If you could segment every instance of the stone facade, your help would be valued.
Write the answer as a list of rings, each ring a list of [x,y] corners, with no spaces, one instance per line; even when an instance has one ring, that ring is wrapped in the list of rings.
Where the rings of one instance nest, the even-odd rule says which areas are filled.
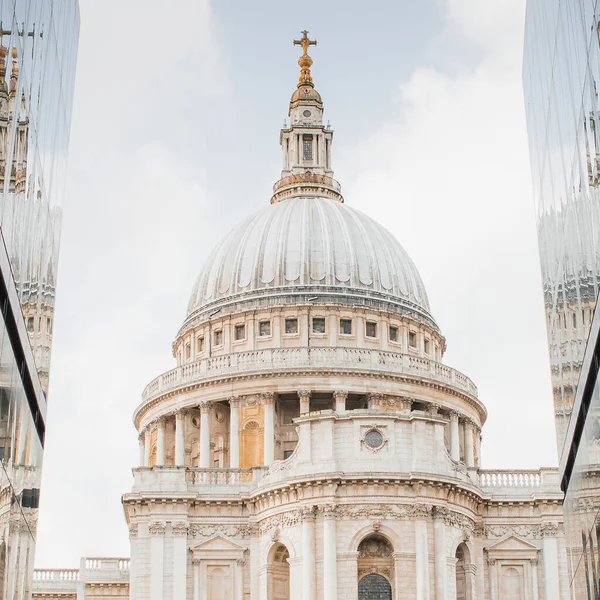
[[[446,600],[568,600],[565,545],[562,527],[562,499],[556,470],[492,471],[481,469],[481,431],[488,414],[471,379],[442,363],[446,342],[430,313],[420,276],[397,242],[383,243],[389,233],[345,205],[330,168],[332,131],[322,125],[322,101],[310,79],[309,39],[302,37],[301,80],[290,104],[290,125],[281,130],[285,166],[267,217],[248,221],[214,253],[193,291],[189,314],[172,347],[178,366],[149,383],[134,416],[140,444],[139,466],[134,469],[134,488],[122,498],[132,544],[128,595],[133,600],[379,600],[407,598]],[[298,214],[299,250],[290,250],[292,231],[281,224],[289,214]],[[321,214],[326,240],[320,245],[314,212]],[[289,276],[291,264],[301,263],[297,277]],[[406,265],[401,272],[386,269],[386,265]],[[347,223],[342,232],[331,221]],[[274,278],[263,275],[269,263]]]

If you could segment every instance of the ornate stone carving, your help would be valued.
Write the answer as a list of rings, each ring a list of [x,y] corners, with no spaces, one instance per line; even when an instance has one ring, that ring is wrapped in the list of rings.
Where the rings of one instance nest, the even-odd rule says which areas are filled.
[[[432,402],[429,406],[429,412],[430,412],[432,416],[434,416],[438,415],[440,408],[441,410],[441,405],[433,403]]]
[[[316,517],[315,507],[313,506],[308,506],[300,508],[301,514],[302,522],[309,521],[314,521]]]
[[[207,539],[215,536],[216,535],[222,535],[226,537],[247,539],[258,532],[258,527],[255,525],[225,525],[203,524],[190,525],[189,532],[189,536]]]
[[[403,408],[405,403],[403,399],[396,397],[384,395],[380,401],[379,405],[383,407],[398,408]]]
[[[243,559],[236,559],[236,565],[239,567],[243,567],[246,561],[242,558]]]
[[[523,538],[538,539],[544,537],[542,529],[545,525],[549,525],[546,535],[552,536],[558,534],[558,524],[554,523],[540,525],[479,525],[474,530],[474,535],[478,537],[490,539],[496,539],[504,537],[508,535],[513,534]]]
[[[348,391],[344,390],[337,390],[333,392],[333,396],[334,400],[339,401],[346,400],[348,396]],[[300,395],[300,392],[297,393]],[[310,396],[310,391],[309,394]]]
[[[275,397],[275,393],[273,392],[265,392],[261,394],[262,405],[263,404],[270,405],[274,403]]]
[[[270,517],[260,522],[258,528],[260,535],[267,533],[275,528],[279,530],[288,527],[296,525],[301,522],[302,518],[301,510],[295,510],[288,512]]]
[[[188,412],[188,410],[184,408],[177,408],[173,413],[177,420],[178,419],[184,419]]]
[[[136,523],[131,523],[129,526],[129,534],[130,538],[134,538],[137,537],[138,533],[138,524]]]
[[[199,405],[200,412],[204,414],[208,414],[210,409],[210,403],[208,402],[202,401],[204,402],[200,402]]]
[[[298,390],[298,392],[297,393],[300,399],[301,400],[309,400],[311,395],[311,391],[306,389]]]
[[[415,519],[429,519],[432,514],[432,506],[427,504],[416,504],[410,507],[410,511]]]
[[[544,523],[540,525],[540,533],[542,537],[555,537],[558,535],[559,527],[558,523]]]
[[[333,519],[337,518],[338,514],[338,509],[337,505],[331,504],[329,505],[324,505],[319,507],[323,514],[323,517],[327,519]]]
[[[383,399],[383,394],[374,392],[376,393],[369,393],[368,396],[369,400],[369,404],[373,406],[380,406]]]
[[[249,395],[244,398],[244,405],[247,407],[255,406],[258,405],[259,399],[258,395]]]
[[[187,536],[189,529],[187,523],[183,522],[177,522],[173,524],[172,525],[172,531],[174,535],[185,535]]]
[[[434,520],[441,520],[446,524],[458,528],[463,529],[463,536],[470,536],[472,535],[475,529],[474,521],[468,517],[462,514],[444,507],[434,506],[432,511]]]
[[[227,398],[227,400],[231,408],[236,408],[240,406],[241,400],[239,396],[231,396]]]
[[[158,521],[150,524],[149,529],[149,533],[152,535],[165,535],[166,531],[166,524],[163,522],[158,522]]]
[[[391,556],[393,553],[393,549],[389,542],[385,538],[377,536],[370,536],[361,543],[358,548],[359,558],[383,558]]]

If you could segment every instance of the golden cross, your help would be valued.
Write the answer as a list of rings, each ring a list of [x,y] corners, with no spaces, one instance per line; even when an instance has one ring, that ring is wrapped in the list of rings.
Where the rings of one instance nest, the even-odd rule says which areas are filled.
[[[300,40],[293,40],[294,45],[298,45],[302,46],[305,57],[307,54],[308,47],[312,45],[317,45],[317,40],[309,40],[308,35],[308,31],[304,30],[300,32],[304,35]]]

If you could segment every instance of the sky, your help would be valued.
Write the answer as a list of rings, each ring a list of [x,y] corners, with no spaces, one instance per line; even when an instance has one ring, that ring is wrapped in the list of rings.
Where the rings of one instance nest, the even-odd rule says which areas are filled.
[[[129,556],[128,533],[119,499],[133,484],[131,470],[138,462],[138,441],[131,417],[146,383],[175,365],[170,346],[183,320],[194,281],[212,247],[241,219],[269,204],[271,185],[280,177],[281,159],[278,137],[298,75],[298,48],[291,43],[306,28],[319,44],[311,50],[313,79],[325,102],[325,117],[334,129],[333,166],[347,203],[384,223],[412,257],[426,285],[433,314],[448,342],[445,363],[472,377],[490,414],[483,431],[482,463],[485,468],[528,468],[557,465],[549,369],[521,80],[525,0],[401,0],[366,3],[355,0],[291,3],[272,0],[174,0],[165,14],[163,0],[80,0],[81,28],[59,272],[36,565],[40,567],[77,567],[81,556]]]

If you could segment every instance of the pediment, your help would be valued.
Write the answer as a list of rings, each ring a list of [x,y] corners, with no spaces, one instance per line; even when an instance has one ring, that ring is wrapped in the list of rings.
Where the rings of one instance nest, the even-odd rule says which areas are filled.
[[[532,550],[539,551],[538,547],[523,539],[515,535],[510,535],[502,539],[487,547],[488,551],[491,550]]]
[[[202,542],[191,549],[194,559],[216,559],[229,560],[242,559],[245,551],[244,547],[229,539],[221,535],[217,535]]]
[[[244,547],[220,535],[217,535],[202,542],[196,546],[191,549],[193,550],[233,550],[244,551]]]
[[[515,535],[508,535],[489,546],[485,548],[489,558],[494,559],[506,559],[517,558],[529,560],[535,559],[539,551],[538,547],[528,541],[521,538]]]

